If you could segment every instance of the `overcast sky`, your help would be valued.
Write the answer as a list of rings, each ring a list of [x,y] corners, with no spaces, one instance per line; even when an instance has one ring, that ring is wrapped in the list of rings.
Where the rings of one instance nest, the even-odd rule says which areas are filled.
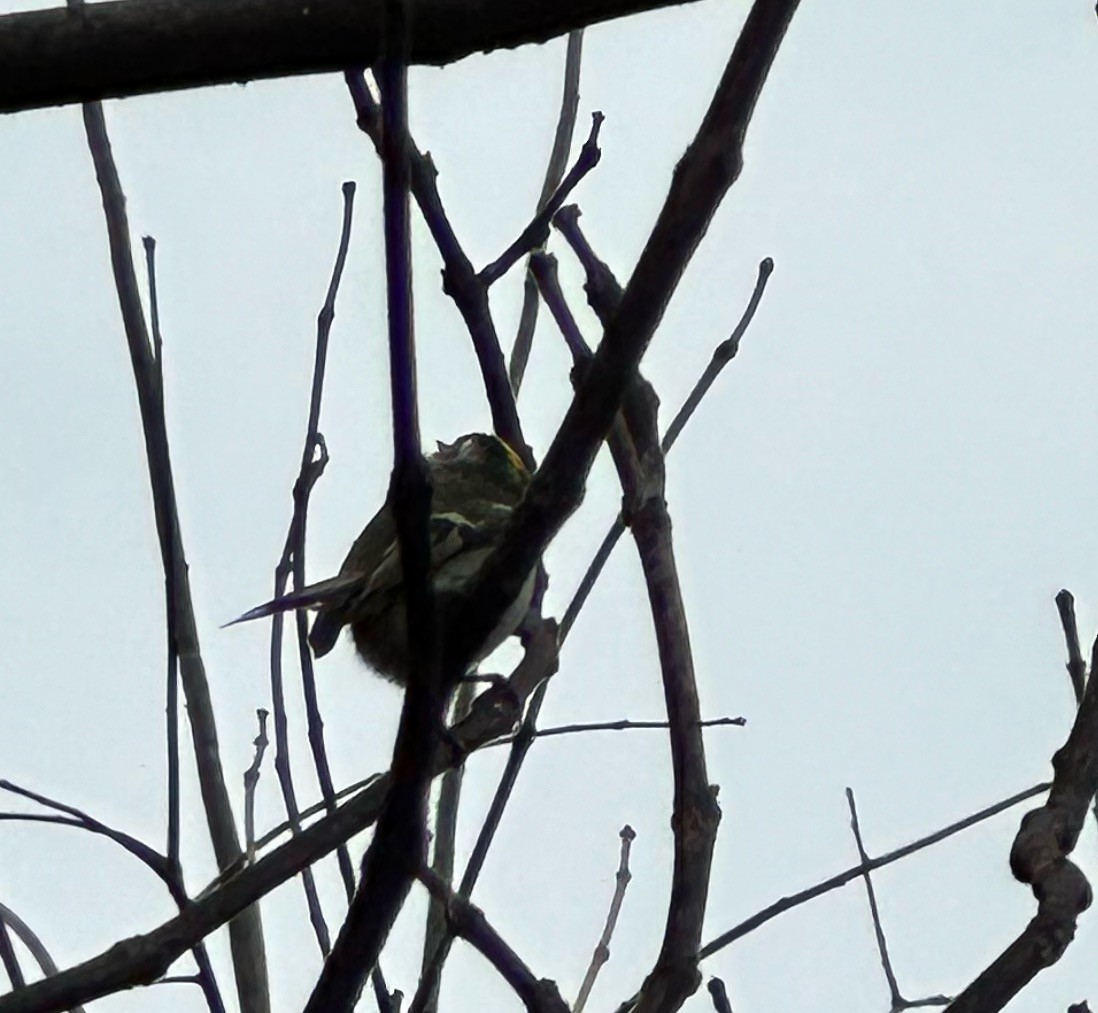
[[[855,788],[869,851],[882,853],[1044,779],[1074,715],[1053,595],[1063,586],[1076,592],[1084,641],[1098,632],[1098,537],[1094,449],[1098,444],[1098,28],[1092,3],[805,1],[780,52],[747,137],[745,171],[720,210],[643,363],[669,418],[743,309],[762,257],[776,261],[768,293],[742,348],[678,444],[669,467],[669,497],[705,715],[744,715],[748,726],[708,732],[709,770],[723,809],[705,938],[857,860],[842,789]],[[285,532],[306,414],[315,325],[338,237],[342,181],[359,183],[354,238],[332,340],[322,425],[333,459],[313,499],[309,576],[328,576],[385,492],[390,461],[378,166],[338,76],[287,80],[112,102],[106,111],[135,235],[157,237],[169,422],[183,532],[230,790],[239,801],[259,707],[268,705],[266,627],[218,627],[268,595]],[[1,683],[0,774],[90,812],[160,848],[164,838],[162,581],[133,385],[109,269],[102,213],[76,107],[0,118],[0,425]],[[641,983],[661,940],[670,872],[670,764],[662,732],[560,737],[535,745],[474,899],[535,971],[574,996],[611,898],[621,825],[635,827],[632,882],[594,1004],[612,1009]],[[712,0],[593,29],[586,35],[577,148],[594,110],[605,112],[602,163],[575,194],[594,246],[625,281],[734,43],[747,4]],[[538,195],[558,107],[565,41],[411,73],[412,132],[434,158],[449,216],[475,265],[493,259],[526,222]],[[1028,922],[1036,903],[1006,867],[1021,808],[879,874],[876,886],[903,993],[958,993]],[[172,916],[172,902],[148,873],[113,845],[59,827],[5,823],[0,831],[0,891],[66,967]],[[736,1010],[884,1011],[889,1003],[862,888],[857,883],[781,917],[703,965],[725,979]],[[564,651],[542,723],[662,717],[662,692],[639,567],[623,541]],[[470,342],[439,284],[439,257],[418,219],[415,253],[422,429],[430,442],[490,425]],[[396,689],[368,676],[345,643],[317,668],[335,777],[342,785],[386,766],[401,700]],[[275,1009],[299,1009],[321,965],[296,881],[263,902]],[[582,507],[549,552],[549,612],[562,611],[621,498],[601,457]],[[536,454],[543,454],[570,398],[567,354],[544,312],[519,410]],[[1095,914],[1088,914],[1067,954],[1010,1008],[1037,1013],[1097,996]],[[443,1009],[515,1010],[519,1003],[474,954],[458,946],[444,982]],[[422,898],[416,893],[383,960],[392,987],[414,989]],[[183,850],[189,887],[201,890],[213,872],[189,762]],[[506,753],[471,759],[462,832],[462,864]],[[201,1009],[199,991],[178,985],[104,1001],[103,1011]],[[492,290],[500,334],[513,335],[522,290],[518,270]],[[554,237],[568,294],[592,344],[599,339],[573,261]],[[269,763],[257,802],[264,827],[284,818]],[[300,795],[315,798],[296,702],[293,714]],[[342,891],[326,865],[326,914],[338,926]],[[1094,873],[1095,825],[1087,825],[1075,857]],[[231,1001],[232,978],[218,946],[221,987]],[[704,990],[686,1008],[709,1009]]]

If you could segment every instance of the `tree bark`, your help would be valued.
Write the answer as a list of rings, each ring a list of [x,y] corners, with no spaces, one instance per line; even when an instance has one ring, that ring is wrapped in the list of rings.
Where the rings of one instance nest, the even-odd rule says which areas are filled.
[[[369,66],[380,57],[383,32],[383,0],[114,0],[71,10],[60,8],[0,16],[0,113],[164,91]],[[594,23],[693,0],[410,0],[410,64],[445,65],[477,52],[543,42]]]

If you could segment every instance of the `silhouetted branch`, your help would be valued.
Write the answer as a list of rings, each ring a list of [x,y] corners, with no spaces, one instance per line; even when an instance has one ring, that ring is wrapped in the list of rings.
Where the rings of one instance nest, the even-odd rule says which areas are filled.
[[[426,805],[445,705],[461,671],[455,663],[443,665],[435,600],[430,577],[431,480],[421,449],[416,392],[416,365],[412,307],[412,272],[409,202],[409,148],[407,110],[407,52],[411,13],[404,0],[390,0],[385,7],[387,42],[378,75],[382,98],[382,151],[387,305],[394,462],[389,494],[397,537],[407,624],[409,673],[393,755],[390,791],[363,861],[360,880],[337,939],[306,1006],[307,1013],[351,1013],[409,891],[413,877],[426,858]]]
[[[334,0],[304,5],[294,0],[118,0],[92,4],[78,18],[61,9],[15,13],[0,18],[0,112],[284,76],[329,72],[376,64],[382,52],[385,0]],[[415,0],[410,4],[412,27],[408,56],[411,64],[444,65],[481,52],[543,42],[593,24],[694,0],[462,0]]]
[[[254,861],[256,848],[255,841],[254,813],[255,791],[260,775],[262,761],[269,743],[266,728],[266,722],[269,712],[263,708],[257,708],[258,733],[252,744],[255,748],[252,762],[243,774],[244,790],[245,855],[248,862]]]
[[[851,826],[864,871],[863,877],[868,899],[877,943],[882,965],[890,991],[890,1013],[894,1013],[911,1008],[948,1005],[951,999],[943,995],[925,997],[915,1000],[908,1000],[901,995],[888,952],[886,940],[868,865],[869,857],[864,849],[853,792],[848,786],[846,792],[851,818]]]
[[[1045,805],[1024,815],[1011,849],[1009,866],[1016,879],[1030,886],[1037,901],[1038,911],[1018,937],[948,1007],[950,1013],[991,1013],[1001,1009],[1042,970],[1057,962],[1073,939],[1078,915],[1092,904],[1093,892],[1082,870],[1067,857],[1073,850],[1098,787],[1098,701],[1098,688],[1093,676],[1089,679],[1066,743],[1052,757],[1054,780]],[[1092,650],[1090,670],[1093,674],[1098,647],[1098,639]]]
[[[110,147],[101,105],[93,102],[82,107],[85,129],[103,201],[113,274],[138,396],[156,522],[167,591],[168,608],[174,615],[169,627],[174,631],[203,805],[218,867],[224,869],[240,858],[241,848],[220,761],[215,720],[195,622],[186,561],[178,517],[163,402],[162,373],[143,315],[134,266],[124,197]],[[229,933],[238,993],[244,1013],[267,1013],[269,1006],[265,951],[258,908],[244,912],[230,925]],[[206,1000],[221,1004],[211,979]]]
[[[494,261],[478,272],[478,280],[488,287],[505,274],[522,256],[543,245],[548,236],[550,220],[578,184],[598,163],[601,157],[601,151],[598,146],[598,136],[604,117],[602,113],[596,111],[592,116],[591,130],[572,169],[552,194],[548,197],[531,222],[508,248]]]
[[[705,959],[781,914],[827,893],[846,885],[869,871],[875,871],[929,847],[1050,789],[1052,783],[1042,783],[983,809],[920,839],[877,858],[871,858],[813,886],[781,899],[716,937],[701,948],[699,958]]]
[[[405,156],[409,167],[411,190],[443,260],[443,288],[453,299],[466,325],[473,343],[492,416],[494,431],[518,453],[530,470],[534,469],[533,455],[525,442],[499,339],[490,310],[487,287],[482,283],[456,236],[444,210],[436,183],[437,172],[429,157],[417,149],[410,135],[407,135]],[[372,95],[361,72],[348,72],[345,77],[356,111],[358,125],[370,138],[376,150],[381,154],[383,134],[381,127],[380,107]]]
[[[57,973],[58,969],[50,954],[35,932],[10,908],[0,902],[0,920],[6,929],[11,929],[17,936],[34,958],[43,974],[48,976]],[[84,1007],[80,1005],[73,1005],[69,1013],[85,1013]]]
[[[561,997],[554,983],[545,979],[536,979],[529,968],[488,922],[482,911],[467,900],[452,891],[428,869],[423,868],[419,877],[432,895],[443,902],[452,931],[468,942],[489,961],[512,988],[530,1013],[569,1013],[568,1007]]]
[[[546,203],[563,176],[578,110],[583,31],[577,30],[569,33],[561,105],[552,149],[538,202],[539,209]],[[537,287],[528,263],[524,284],[523,302],[518,326],[512,348],[509,366],[509,377],[516,399],[520,390],[531,348],[538,314],[538,296]]]

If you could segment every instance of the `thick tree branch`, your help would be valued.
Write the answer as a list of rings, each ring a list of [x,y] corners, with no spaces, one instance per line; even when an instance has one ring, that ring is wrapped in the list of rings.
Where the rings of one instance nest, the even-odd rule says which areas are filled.
[[[303,74],[340,71],[347,67],[373,65],[381,56],[384,0],[175,0],[111,0],[74,12],[58,8],[0,16],[0,112]],[[409,63],[444,65],[476,53],[546,41],[589,25],[692,0],[461,0],[411,0],[410,11]]]

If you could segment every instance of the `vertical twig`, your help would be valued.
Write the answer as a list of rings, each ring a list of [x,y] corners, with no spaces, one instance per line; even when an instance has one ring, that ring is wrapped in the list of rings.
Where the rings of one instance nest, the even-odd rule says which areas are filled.
[[[181,677],[192,733],[192,741],[207,824],[219,869],[228,869],[241,857],[241,848],[220,761],[215,720],[199,644],[176,505],[159,370],[142,310],[130,244],[125,202],[110,146],[100,102],[83,106],[85,129],[104,205],[112,267],[138,395],[158,535],[166,581],[173,581],[166,594],[175,618]],[[269,1001],[265,951],[258,907],[249,907],[228,924],[239,1002],[244,1013],[269,1013]],[[209,988],[206,999],[213,1001]]]
[[[295,495],[295,515],[291,528],[294,586],[297,590],[305,585],[305,542],[309,495],[327,457],[326,447],[319,429],[319,422],[328,345],[335,314],[335,303],[349,248],[356,186],[348,180],[342,185],[343,213],[340,238],[329,286],[317,320],[317,337],[307,435]],[[315,768],[326,808],[331,813],[335,808],[335,791],[325,747],[323,718],[320,713],[311,654],[308,646],[305,617],[298,611],[296,621],[309,739]],[[337,858],[348,901],[354,892],[354,871],[346,844],[337,848]]]
[[[458,765],[447,770],[441,778],[435,811],[431,866],[432,872],[448,887],[452,886],[455,860],[458,812],[465,765]],[[432,894],[429,899],[426,919],[421,976],[425,977],[429,974],[434,954],[448,934],[448,925],[444,902]],[[478,685],[470,680],[460,684],[456,694],[453,709],[453,724],[459,722],[468,714]],[[433,980],[433,985],[426,997],[425,1013],[437,1013],[440,978],[436,976]]]
[[[860,830],[854,794],[851,788],[847,786],[846,793],[851,819],[851,826],[863,871],[863,881],[865,886],[879,954],[890,993],[891,1010],[902,1009],[906,1004],[899,990],[897,981],[892,967],[869,868],[869,857],[865,850]]]
[[[625,892],[632,877],[629,867],[629,860],[631,845],[637,833],[627,824],[620,832],[619,836],[621,841],[619,865],[615,878],[615,889],[602,933],[594,951],[591,961],[572,1006],[573,1013],[582,1013],[599,972],[608,961],[610,956],[609,947],[624,898]]]
[[[413,876],[425,860],[426,799],[442,723],[442,707],[452,672],[443,673],[436,629],[435,604],[429,578],[430,556],[429,525],[432,491],[427,467],[421,453],[416,395],[409,214],[409,143],[407,135],[407,47],[410,11],[403,0],[386,0],[386,54],[381,64],[384,219],[394,454],[394,467],[390,490],[403,575],[409,655],[408,681],[392,763],[392,783],[372,841],[363,860],[361,880],[338,938],[306,1007],[312,1013],[343,1013],[353,1008],[410,888]]]
[[[269,712],[264,708],[257,709],[258,733],[253,742],[255,749],[252,763],[243,775],[244,795],[245,856],[250,864],[255,858],[255,841],[254,810],[255,790],[259,780],[262,762],[268,743],[266,728],[266,722]]]
[[[174,590],[176,586],[174,552],[165,557],[165,579],[167,644],[166,657],[166,702],[165,706],[167,769],[167,859],[178,871],[180,848],[180,777],[179,754],[179,688],[177,622],[177,611],[174,600]],[[146,257],[146,269],[149,292],[151,329],[155,372],[155,389],[159,414],[164,415],[163,390],[163,345],[159,322],[159,312],[155,268],[155,239],[149,235],[142,239]]]
[[[538,203],[539,211],[562,179],[575,126],[579,101],[579,86],[582,52],[583,29],[570,32],[568,37],[561,107],[552,149]],[[516,397],[519,393],[530,353],[538,314],[538,299],[537,284],[528,264],[524,284],[524,292],[519,324],[513,344],[509,366],[509,378]]]
[[[274,597],[281,596],[292,573],[295,591],[305,585],[305,551],[308,509],[311,491],[324,472],[329,459],[326,442],[319,429],[328,348],[335,311],[335,302],[349,247],[355,189],[353,181],[342,184],[343,210],[339,245],[325,298],[318,315],[308,419],[298,476],[293,487],[293,511],[283,550],[275,570]],[[294,833],[300,833],[300,814],[293,782],[282,672],[282,648],[283,616],[276,612],[272,625],[270,649],[270,670],[276,746],[276,768],[287,814]],[[300,610],[294,616],[311,751],[323,797],[330,810],[334,805],[334,788],[327,759],[305,616]],[[322,953],[326,955],[332,946],[311,869],[304,872],[302,878],[310,919]],[[348,850],[342,845],[338,851],[338,861],[348,898],[353,894],[354,877]]]

